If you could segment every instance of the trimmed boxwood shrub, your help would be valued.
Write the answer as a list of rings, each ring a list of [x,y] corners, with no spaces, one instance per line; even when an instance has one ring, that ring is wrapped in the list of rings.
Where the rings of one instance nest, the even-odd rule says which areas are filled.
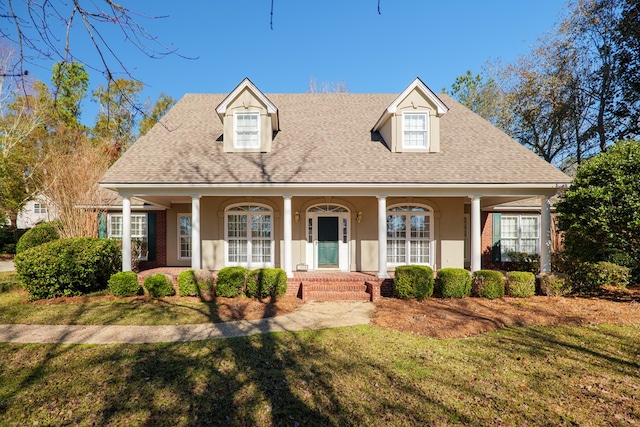
[[[574,290],[581,293],[599,292],[602,286],[608,285],[624,289],[626,288],[630,278],[630,268],[604,261],[595,263],[579,263],[573,266],[569,273]]]
[[[63,296],[81,295],[87,293],[106,289],[109,278],[121,268],[121,251],[116,242],[109,239],[79,237],[52,241],[26,250],[17,255],[14,260],[17,272],[24,287],[30,294],[32,299],[51,298]]]
[[[108,282],[108,289],[117,297],[127,297],[139,295],[143,294],[143,288],[139,285],[137,274],[130,271],[118,272],[111,276]]]
[[[532,297],[535,293],[535,276],[532,272],[518,271],[513,271],[506,274],[506,291],[509,296],[516,297]]]
[[[286,273],[284,270],[277,268],[262,268],[251,271],[248,275],[246,286],[246,295],[251,298],[257,298],[261,299],[269,296],[276,297],[280,297],[285,295],[287,288],[287,280]]]
[[[237,266],[232,267],[226,267],[220,270],[217,277],[216,286],[216,296],[233,298],[245,293],[248,271],[245,267]]]
[[[571,293],[572,289],[570,281],[566,275],[562,274],[555,274],[543,273],[538,276],[540,291],[543,295],[556,297],[566,295]]]
[[[148,291],[150,296],[154,298],[156,297],[169,296],[175,295],[175,291],[174,289],[172,280],[168,277],[163,274],[156,274],[151,276],[146,277],[144,281],[144,286]]]
[[[26,231],[20,238],[17,243],[15,248],[16,254],[23,252],[28,249],[32,248],[51,241],[59,239],[59,233],[51,222],[45,222],[36,225],[32,228]]]
[[[448,298],[461,298],[469,296],[471,293],[471,286],[472,280],[471,275],[467,270],[460,268],[443,268],[438,271],[435,283],[435,292],[437,296]]]
[[[504,296],[505,292],[505,283],[504,276],[501,272],[493,270],[478,270],[473,273],[472,280],[472,290],[474,295],[491,299],[500,298]]]
[[[433,294],[434,286],[434,276],[433,271],[429,266],[419,265],[406,265],[396,267],[394,277],[394,294],[398,297],[404,299],[413,299],[411,298],[423,299],[429,297]]]
[[[180,297],[189,296],[199,296],[200,294],[199,289],[194,270],[187,270],[179,273],[178,278],[178,292]]]

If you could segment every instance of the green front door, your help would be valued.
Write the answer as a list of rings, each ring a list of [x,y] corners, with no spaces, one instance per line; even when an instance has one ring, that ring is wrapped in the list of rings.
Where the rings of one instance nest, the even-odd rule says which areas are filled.
[[[339,217],[318,217],[317,227],[318,225],[318,246],[317,250],[318,258],[318,268],[338,268],[339,252],[338,246],[339,228]]]

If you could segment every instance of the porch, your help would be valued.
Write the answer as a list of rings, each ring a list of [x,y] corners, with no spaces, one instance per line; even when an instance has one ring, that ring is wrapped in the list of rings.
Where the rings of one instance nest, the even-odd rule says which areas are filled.
[[[304,302],[313,301],[336,301],[340,300],[357,301],[376,301],[383,297],[393,297],[393,273],[390,273],[391,278],[381,279],[377,277],[377,272],[355,272],[321,271],[301,272],[295,271],[292,278],[288,278],[286,297],[300,297]],[[146,277],[156,274],[165,274],[172,278],[173,282],[177,285],[177,278],[180,273],[190,269],[189,267],[161,267],[142,271],[138,273],[138,279],[141,284]],[[212,277],[216,280],[218,271],[211,271]]]

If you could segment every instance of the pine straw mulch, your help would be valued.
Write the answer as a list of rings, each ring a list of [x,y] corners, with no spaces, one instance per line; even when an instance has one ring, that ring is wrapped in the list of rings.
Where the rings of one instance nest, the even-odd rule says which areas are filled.
[[[576,326],[594,324],[640,324],[640,286],[636,285],[626,290],[614,289],[605,289],[602,295],[586,297],[569,296],[565,297],[556,297],[536,296],[528,298],[516,298],[508,297],[492,300],[474,297],[458,299],[429,298],[421,301],[384,298],[376,303],[376,311],[371,322],[380,327],[433,337],[442,338],[464,337],[492,331],[511,326],[558,325]]]

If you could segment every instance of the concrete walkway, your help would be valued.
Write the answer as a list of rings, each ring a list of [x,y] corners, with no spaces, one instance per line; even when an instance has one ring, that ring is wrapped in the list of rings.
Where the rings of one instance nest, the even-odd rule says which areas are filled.
[[[15,269],[15,267],[13,261],[0,261],[0,272],[9,271],[14,271]]]
[[[137,343],[179,342],[247,336],[263,333],[323,329],[364,324],[368,324],[374,311],[374,305],[369,302],[333,302],[308,302],[295,311],[285,315],[257,320],[204,324],[147,326],[93,325],[28,325],[22,324],[0,325],[0,342],[33,343],[106,344]]]

